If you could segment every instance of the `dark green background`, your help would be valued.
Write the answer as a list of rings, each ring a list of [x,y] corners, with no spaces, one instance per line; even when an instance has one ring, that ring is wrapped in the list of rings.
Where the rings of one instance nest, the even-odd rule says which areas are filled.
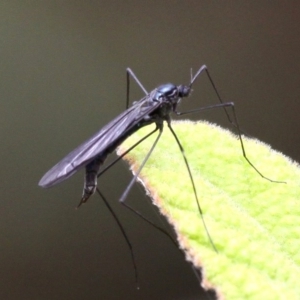
[[[0,299],[200,299],[201,293],[190,267],[184,263],[180,254],[166,238],[119,205],[117,200],[132,176],[123,161],[99,180],[99,186],[114,206],[126,229],[133,245],[138,267],[141,290],[135,290],[134,273],[128,249],[113,219],[96,195],[78,211],[74,209],[80,199],[83,181],[82,172],[53,189],[43,190],[37,186],[40,177],[66,154],[125,109],[125,68],[130,66],[148,90],[164,82],[189,83],[191,66],[195,72],[203,63],[207,65],[223,98],[227,101],[234,101],[240,122],[244,131],[270,144],[275,148],[299,161],[300,47],[299,2],[295,1],[158,1],[12,1],[0,2],[0,57],[1,133],[0,256]],[[195,84],[193,97],[183,102],[182,109],[203,106],[217,101],[204,77]],[[142,188],[135,187],[127,201],[151,218],[155,217]],[[193,118],[205,118],[229,126],[222,112],[210,112]],[[135,100],[143,95],[136,87],[132,92]]]

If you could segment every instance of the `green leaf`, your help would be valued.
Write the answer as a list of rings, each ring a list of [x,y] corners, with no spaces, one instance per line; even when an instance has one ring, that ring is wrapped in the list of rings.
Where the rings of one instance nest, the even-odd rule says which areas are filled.
[[[280,153],[272,150],[268,145],[253,139],[243,137],[247,156],[250,160],[263,175],[273,180],[282,181],[286,183],[274,183],[262,178],[244,159],[238,138],[226,130],[205,122],[173,121],[172,125],[185,150],[195,183],[200,204],[208,230],[219,253],[214,251],[203,226],[188,173],[182,155],[174,138],[167,127],[154,151],[139,177],[153,201],[175,229],[180,246],[186,252],[186,258],[197,267],[204,270],[203,287],[214,287],[219,295],[227,299],[300,299],[300,250],[300,204],[298,200],[300,193],[300,172],[299,165]],[[128,154],[125,159],[130,162],[132,169],[135,173],[153,143],[156,133]],[[122,153],[154,128],[150,126],[140,130],[122,144],[117,152]]]

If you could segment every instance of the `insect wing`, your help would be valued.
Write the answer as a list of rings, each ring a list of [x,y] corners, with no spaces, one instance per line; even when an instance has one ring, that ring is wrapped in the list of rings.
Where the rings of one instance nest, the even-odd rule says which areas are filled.
[[[118,139],[121,137],[144,117],[153,111],[159,105],[147,100],[149,100],[153,92],[152,91],[149,95],[137,102],[132,106],[114,119],[89,139],[76,148],[46,173],[41,179],[38,186],[45,187],[51,187],[69,178],[82,167],[99,155]]]

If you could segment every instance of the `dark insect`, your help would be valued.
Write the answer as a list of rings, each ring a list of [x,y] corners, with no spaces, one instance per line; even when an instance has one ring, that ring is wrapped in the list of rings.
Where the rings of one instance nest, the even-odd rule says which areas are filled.
[[[97,186],[97,178],[140,143],[155,132],[160,131],[155,141],[136,174],[129,184],[119,200],[124,205],[140,215],[124,202],[131,188],[139,174],[152,152],[161,136],[163,129],[164,121],[166,121],[181,151],[187,167],[193,188],[200,215],[202,216],[202,211],[198,199],[196,189],[187,159],[184,153],[183,148],[178,138],[171,125],[171,120],[170,115],[172,112],[178,115],[184,115],[217,108],[224,108],[225,112],[230,123],[236,128],[244,157],[247,161],[256,171],[259,175],[268,180],[272,181],[264,176],[249,160],[246,155],[241,135],[234,108],[234,102],[223,102],[213,82],[206,66],[204,64],[192,78],[189,85],[176,85],[169,83],[160,86],[148,93],[130,68],[127,69],[127,108],[129,101],[129,90],[130,76],[132,76],[137,83],[146,94],[142,99],[133,103],[133,105],[118,116],[105,126],[98,132],[70,153],[43,176],[39,183],[40,186],[46,188],[53,186],[67,179],[83,167],[85,167],[85,178],[83,192],[81,200],[78,206],[87,201],[91,195],[95,193]],[[192,90],[192,85],[202,72],[206,73],[218,98],[220,103],[184,112],[178,112],[177,107],[181,99],[189,96]],[[128,137],[142,127],[153,123],[156,123],[156,128],[131,147],[112,163],[100,172],[100,168],[104,163],[108,155],[112,152]],[[233,113],[233,121],[225,108],[227,107],[231,108]],[[203,218],[202,218],[205,228],[206,228]]]
[[[97,178],[139,144],[155,132],[160,131],[152,146],[138,170],[119,199],[120,203],[156,228],[170,238],[173,243],[177,246],[176,242],[168,232],[146,218],[132,207],[124,202],[130,190],[154,149],[161,136],[165,120],[178,145],[182,154],[188,171],[201,219],[210,242],[215,250],[217,251],[215,246],[210,236],[204,221],[194,182],[190,168],[182,146],[178,138],[171,125],[171,120],[170,115],[172,112],[179,116],[217,108],[223,108],[231,125],[236,128],[241,145],[243,155],[246,160],[257,173],[262,177],[273,182],[277,182],[265,177],[247,158],[242,138],[235,111],[233,102],[223,102],[205,65],[203,65],[192,78],[189,85],[176,85],[169,83],[160,86],[148,93],[130,68],[127,69],[127,109],[105,126],[98,132],[70,153],[43,176],[39,182],[39,186],[46,188],[53,186],[67,179],[83,167],[85,167],[85,179],[82,197],[78,207],[89,199],[90,196],[94,194],[96,190],[110,211],[117,223],[129,247],[135,271],[136,282],[138,287],[137,270],[131,244],[123,227],[106,199],[97,187]],[[201,73],[206,73],[220,103],[184,112],[177,111],[177,107],[181,99],[189,96],[192,90],[192,85]],[[100,171],[101,166],[103,165],[108,155],[112,152],[127,138],[142,127],[146,126],[153,123],[156,123],[156,128],[132,146],[110,164]],[[146,95],[141,100],[134,102],[130,108],[128,108],[129,101],[130,79],[130,75],[134,79]],[[232,120],[226,108],[231,108],[233,118]],[[194,270],[197,277],[201,276]]]

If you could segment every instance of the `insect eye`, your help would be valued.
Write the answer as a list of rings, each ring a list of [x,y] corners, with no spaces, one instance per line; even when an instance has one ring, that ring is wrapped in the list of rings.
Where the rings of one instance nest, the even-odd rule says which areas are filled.
[[[186,97],[190,94],[191,90],[191,88],[189,86],[181,85],[178,87],[178,91],[179,97]]]

